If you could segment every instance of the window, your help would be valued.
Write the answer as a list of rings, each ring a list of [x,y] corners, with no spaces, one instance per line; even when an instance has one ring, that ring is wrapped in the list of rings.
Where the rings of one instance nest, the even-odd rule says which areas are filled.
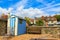
[[[21,25],[23,20],[21,19],[20,19],[20,23]]]

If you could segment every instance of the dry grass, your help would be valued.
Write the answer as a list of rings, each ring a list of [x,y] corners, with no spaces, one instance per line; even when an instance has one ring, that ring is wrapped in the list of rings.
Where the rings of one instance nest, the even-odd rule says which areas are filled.
[[[10,40],[30,40],[32,38],[43,38],[54,39],[58,40],[59,39],[55,38],[50,37],[53,35],[47,34],[25,34],[17,36],[16,36],[9,39]],[[2,37],[0,37],[0,40],[2,40]]]

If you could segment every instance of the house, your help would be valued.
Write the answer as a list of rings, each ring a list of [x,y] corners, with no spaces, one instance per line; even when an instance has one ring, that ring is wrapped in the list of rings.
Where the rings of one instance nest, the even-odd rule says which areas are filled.
[[[42,16],[41,18],[43,21],[46,27],[47,26],[57,26],[55,24],[57,23],[57,19],[53,16],[45,16],[47,17]]]
[[[31,25],[35,25],[36,24],[36,20],[31,18],[30,20],[29,20]]]
[[[30,20],[30,24],[34,24],[34,19],[30,19],[29,22]]]
[[[60,26],[60,22],[57,22],[56,25],[59,26]]]
[[[1,18],[6,19],[8,18],[8,15],[3,14],[2,13]]]
[[[7,34],[12,35],[19,35],[27,33],[26,32],[26,20],[23,19],[18,17],[19,16],[11,15],[10,16],[8,19],[7,28]]]

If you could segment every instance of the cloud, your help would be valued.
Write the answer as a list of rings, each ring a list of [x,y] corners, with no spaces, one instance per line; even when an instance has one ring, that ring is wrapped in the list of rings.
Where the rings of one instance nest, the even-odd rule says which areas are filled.
[[[60,3],[56,4],[43,8],[41,9],[49,9],[54,7],[60,5]]]
[[[44,2],[47,0],[37,0],[35,1],[40,2],[46,6],[48,6],[45,8],[49,8],[53,6],[51,4],[55,3],[55,0],[51,0],[51,2],[50,3]]]
[[[49,13],[47,13],[46,11],[43,11],[42,9],[35,8],[31,7],[27,9],[24,9],[25,6],[27,5],[28,0],[22,0],[20,1],[14,5],[10,7],[8,9],[2,8],[0,7],[0,13],[5,13],[6,14],[10,12],[11,14],[14,14],[21,17],[30,17],[30,18],[34,18],[34,17],[49,16]],[[50,4],[47,5],[47,4],[45,4],[47,6],[46,8],[45,7],[43,9],[46,9],[48,11],[52,9],[52,11],[55,11],[55,10],[53,10],[53,8],[52,7],[60,4],[56,4],[52,6],[50,6]],[[49,9],[50,7],[51,9]],[[44,4],[43,2],[41,1]],[[52,2],[53,3],[53,2]],[[57,10],[56,10],[57,11]],[[54,15],[54,14],[53,14]]]
[[[22,17],[30,17],[31,18],[44,16],[47,16],[50,15],[41,10],[37,8],[32,8],[32,7],[28,9],[23,9],[23,7],[18,7],[20,8],[16,10],[15,14]],[[21,9],[21,10],[20,11],[20,9]],[[44,13],[45,13],[45,14],[44,15]]]
[[[16,3],[17,4],[10,6],[12,7],[17,9],[17,8],[21,6],[25,6],[26,5],[28,0],[22,0]]]
[[[12,9],[11,13],[21,17],[30,17],[31,18],[43,16],[47,16],[50,15],[40,9],[36,8],[33,8],[31,7],[27,9],[24,9],[25,5],[27,5],[28,0],[23,0],[21,1],[20,1],[13,6],[12,5],[13,11]]]
[[[52,0],[52,2],[51,3],[47,3],[43,1],[45,0],[37,0],[37,2],[40,2],[46,6],[46,7],[40,9],[42,10],[46,11],[44,12],[50,14],[51,16],[56,14],[60,14],[60,3],[56,3],[56,0]],[[51,12],[52,11],[52,13],[48,13]],[[55,4],[54,5],[54,3],[55,3]],[[54,13],[53,14],[53,12],[54,12]]]
[[[13,8],[8,8],[7,12],[8,10],[8,13],[12,12]]]
[[[7,13],[7,9],[4,9],[0,7],[0,13],[5,13],[6,14]]]
[[[57,8],[51,8],[47,10],[51,11],[60,12],[60,7],[55,7]]]
[[[21,17],[30,17],[31,18],[44,16],[46,16],[50,15],[40,9],[36,8],[33,8],[31,7],[27,9],[24,9],[25,5],[27,5],[28,0],[23,0],[21,1],[20,1],[13,6],[9,7],[11,8],[5,9],[1,8],[1,9],[3,13],[6,13],[11,12],[9,13],[14,14]]]
[[[58,12],[59,12],[60,8],[60,7],[58,8],[54,8],[55,6],[59,6],[60,4],[60,3],[54,4],[56,1],[57,0],[53,0],[49,3],[43,2],[47,0],[37,0],[35,1],[40,2],[46,6],[46,7],[40,9],[42,10],[53,11]],[[57,11],[55,11],[55,10],[56,10]]]
[[[12,8],[7,9],[3,8],[0,7],[0,14],[5,13],[3,14],[7,14],[13,10]]]
[[[27,0],[23,0],[21,1],[20,1],[14,5],[12,6],[11,6],[7,9],[0,7],[0,14],[5,13],[6,14],[10,12],[11,14],[14,13],[16,12],[14,11],[21,10],[21,6],[25,7],[23,6],[26,4]],[[7,0],[9,1],[11,0]],[[20,9],[19,10],[19,8],[20,8]]]
[[[60,11],[60,7],[56,8],[53,7],[60,5],[60,3],[52,5],[54,2],[55,4],[55,0],[54,0],[50,3],[43,2],[45,1],[43,0],[38,0],[38,2],[40,2],[45,5],[48,6],[40,9],[31,7],[27,9],[25,9],[23,8],[27,5],[28,1],[29,0],[22,0],[20,1],[14,5],[12,6],[11,6],[13,10],[9,12],[16,14],[15,15],[22,17],[25,17],[26,16],[31,18],[43,16],[47,16],[51,15],[47,12],[52,11],[54,11],[58,13]],[[52,13],[52,16],[56,14]]]

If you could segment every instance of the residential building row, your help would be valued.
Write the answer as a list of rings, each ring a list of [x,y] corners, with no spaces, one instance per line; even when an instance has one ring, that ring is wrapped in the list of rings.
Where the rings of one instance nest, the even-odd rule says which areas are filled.
[[[31,19],[29,20],[31,24],[31,25],[35,25],[38,20],[41,19],[44,23],[43,27],[44,26],[57,26],[58,25],[59,27],[60,23],[60,22],[58,22],[56,18],[53,16],[43,16],[39,18],[36,17],[35,19]],[[27,25],[28,25],[28,24],[27,23]]]

